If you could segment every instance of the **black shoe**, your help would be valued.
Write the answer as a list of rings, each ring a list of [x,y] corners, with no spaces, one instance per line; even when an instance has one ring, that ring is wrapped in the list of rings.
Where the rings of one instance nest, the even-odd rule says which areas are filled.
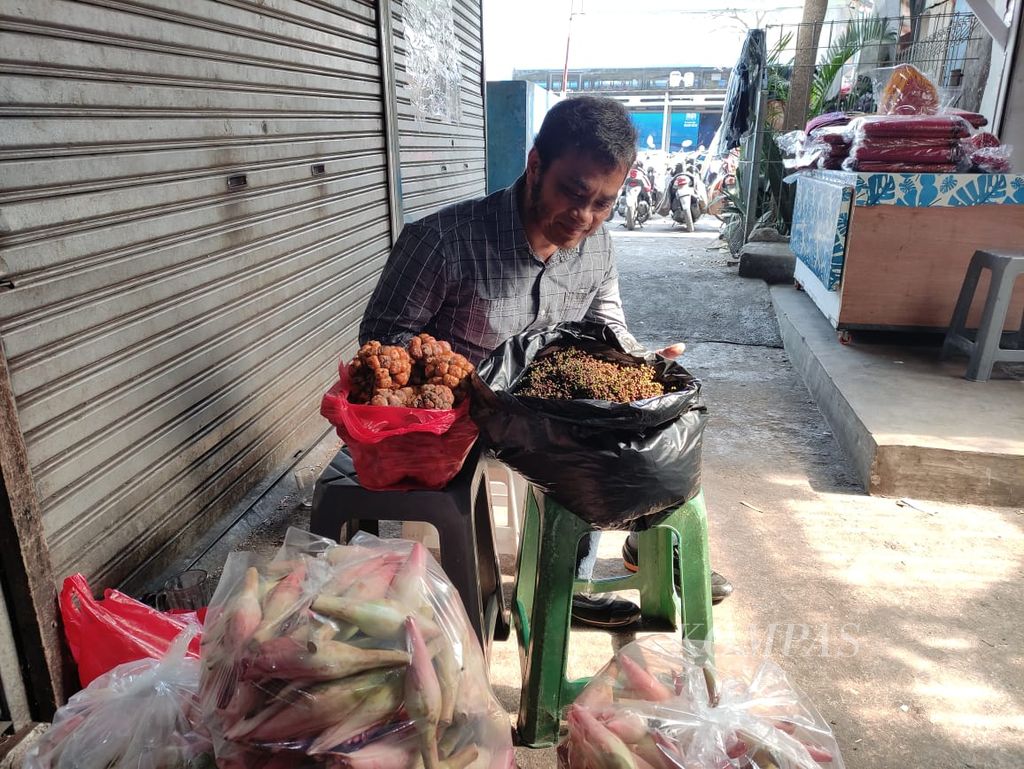
[[[636,572],[638,568],[638,538],[636,532],[630,532],[626,539],[622,549],[623,562],[626,569],[631,572]],[[733,593],[733,586],[724,576],[717,572],[711,571],[711,592],[712,604],[718,604]],[[674,555],[678,555],[678,546],[674,546]],[[676,571],[676,580],[679,582],[678,565]]]
[[[636,623],[641,619],[641,613],[639,607],[630,601],[609,595],[589,595],[579,594],[572,597],[572,618],[580,624],[603,629],[627,627]]]

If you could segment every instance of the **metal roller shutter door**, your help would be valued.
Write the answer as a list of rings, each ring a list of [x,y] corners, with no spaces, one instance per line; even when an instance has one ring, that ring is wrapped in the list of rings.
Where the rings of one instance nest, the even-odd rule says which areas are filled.
[[[472,0],[451,0],[453,27],[459,44],[459,115],[453,119],[420,116],[414,104],[407,64],[404,3],[393,0],[392,5],[396,72],[395,76],[401,163],[402,210],[406,221],[416,220],[447,204],[486,193],[484,105],[483,98],[483,65],[480,3]],[[444,1],[434,5],[447,6]]]
[[[0,136],[0,331],[56,578],[80,570],[99,586],[162,567],[153,557],[170,542],[184,550],[250,490],[325,431],[318,398],[334,379],[337,357],[355,341],[359,317],[390,247],[389,218],[376,15],[373,2],[274,0],[183,3],[178,0],[0,1]]]

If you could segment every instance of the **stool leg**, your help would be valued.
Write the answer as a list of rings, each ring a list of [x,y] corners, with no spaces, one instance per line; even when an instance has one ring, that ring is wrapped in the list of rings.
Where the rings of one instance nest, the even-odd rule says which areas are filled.
[[[640,532],[638,538],[638,556],[641,567],[639,572],[642,578],[640,585],[640,604],[642,616],[645,620],[652,619],[668,622],[673,629],[678,628],[679,600],[676,596],[674,587],[673,530],[670,526],[658,525],[648,530]]]
[[[972,258],[967,270],[965,276],[944,341],[941,356],[944,359],[949,357],[959,349],[957,342],[958,337],[966,337],[966,323],[980,276],[981,266],[977,258]]]
[[[485,646],[489,658],[491,639],[507,640],[509,632],[508,621],[502,588],[502,578],[491,508],[489,503],[486,474],[478,479],[473,512],[473,517],[479,572],[479,582],[483,611],[485,636],[488,640]]]
[[[532,487],[526,490],[523,526],[518,552],[514,584],[512,612],[519,645],[521,669],[526,670],[525,651],[529,646],[532,636],[532,628],[531,621],[535,597],[540,531],[539,511]]]
[[[533,747],[553,745],[558,735],[561,708],[563,704],[563,689],[571,614],[571,603],[575,578],[575,555],[580,537],[591,529],[578,518],[543,496],[540,500],[532,499],[539,513],[540,539],[534,590],[534,603],[531,613],[531,634],[526,653],[526,663],[518,719],[518,732],[521,743]],[[538,598],[542,598],[543,606],[535,605]],[[531,488],[527,496],[532,498],[535,492]]]
[[[1003,280],[1004,269],[998,265],[992,268],[991,282],[977,336],[975,347],[971,354],[965,378],[972,381],[985,381],[990,378],[992,370],[1001,341],[1002,332],[1013,291],[1013,282]]]
[[[325,490],[323,484],[318,480],[314,487],[309,529],[311,533],[329,538],[337,542],[342,542],[342,529],[345,524],[339,523],[337,516],[333,515],[324,502]]]
[[[507,494],[506,498],[508,509],[508,521],[513,541],[517,543],[521,533],[520,521],[521,513],[519,506],[518,494],[516,492],[516,482],[512,471],[506,467],[505,470],[505,481]]]
[[[682,599],[683,633],[685,638],[697,641],[713,640],[711,597],[707,515],[702,491],[681,508],[680,534],[682,541],[679,551],[680,563],[680,592]]]
[[[1024,350],[1024,313],[1022,313],[1020,324],[1017,336],[1017,350]]]
[[[483,648],[487,649],[489,639],[486,637],[483,614],[483,604],[479,582],[479,563],[476,548],[474,525],[465,526],[451,526],[446,528],[440,538],[441,566],[458,591],[466,608],[470,623]]]

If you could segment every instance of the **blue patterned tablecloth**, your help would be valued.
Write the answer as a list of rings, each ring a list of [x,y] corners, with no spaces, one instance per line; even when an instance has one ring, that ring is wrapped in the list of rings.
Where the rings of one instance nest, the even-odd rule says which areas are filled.
[[[828,290],[835,290],[841,279],[854,187],[811,177],[800,176],[797,188],[790,242],[791,251],[806,264]]]
[[[849,227],[856,208],[883,205],[910,207],[965,207],[977,205],[1024,205],[1024,174],[950,174],[868,173],[816,170],[795,174],[797,185],[790,244],[794,253],[814,274],[828,291],[835,291],[841,282]]]
[[[911,207],[959,207],[986,204],[1024,205],[1024,174],[1000,174],[868,173],[820,170],[807,172],[808,176],[832,183],[852,187],[855,191],[854,206],[893,205]]]

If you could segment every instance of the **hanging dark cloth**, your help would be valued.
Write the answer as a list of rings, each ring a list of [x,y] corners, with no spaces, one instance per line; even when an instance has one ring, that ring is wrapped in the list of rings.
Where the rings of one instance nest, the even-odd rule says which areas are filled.
[[[762,81],[766,51],[765,30],[753,29],[748,31],[738,62],[731,74],[727,90],[723,112],[721,136],[717,155],[723,155],[733,148],[740,146],[741,141],[752,131],[758,93]]]

